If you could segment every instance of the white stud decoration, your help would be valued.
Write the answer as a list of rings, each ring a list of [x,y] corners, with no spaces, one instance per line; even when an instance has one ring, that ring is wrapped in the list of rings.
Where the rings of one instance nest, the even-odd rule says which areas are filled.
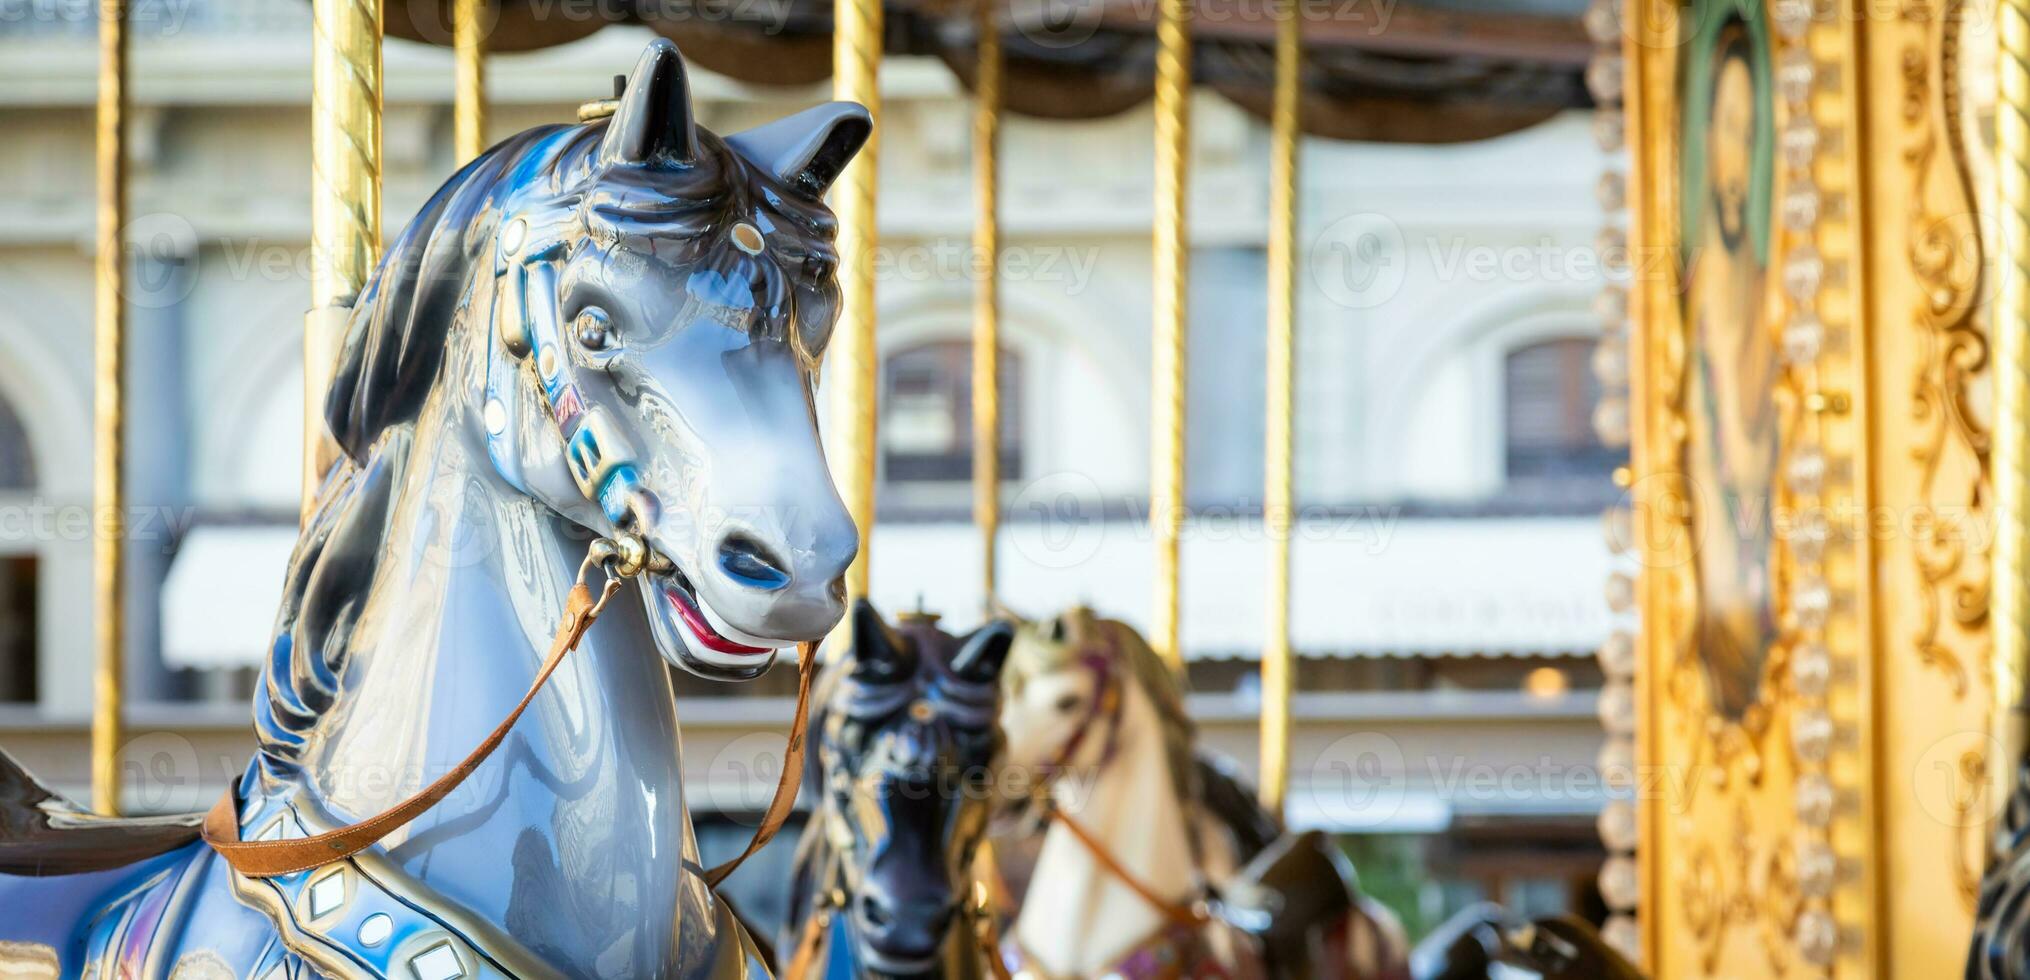
[[[387,913],[374,913],[363,920],[358,929],[357,936],[360,943],[369,948],[380,946],[388,940],[393,931],[393,921]]]

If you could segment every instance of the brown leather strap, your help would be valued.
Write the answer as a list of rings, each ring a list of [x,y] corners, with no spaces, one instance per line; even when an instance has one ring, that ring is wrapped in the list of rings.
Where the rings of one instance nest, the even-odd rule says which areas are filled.
[[[603,606],[624,580],[610,577],[597,600],[582,579],[569,591],[566,608],[546,660],[520,702],[471,754],[453,769],[393,807],[363,821],[310,837],[267,841],[241,841],[237,793],[232,786],[208,813],[200,833],[205,841],[237,871],[250,877],[269,877],[307,870],[356,854],[411,821],[455,790],[499,745],[563,659],[579,643]]]
[[[520,702],[471,754],[453,769],[393,807],[363,821],[310,837],[267,841],[245,841],[240,838],[238,793],[232,785],[206,816],[200,835],[239,874],[259,878],[295,873],[328,864],[360,852],[411,821],[450,794],[495,751],[558,666],[578,644],[624,579],[613,575],[596,597],[582,579],[570,590],[565,611],[545,661]],[[815,645],[806,643],[801,650],[799,696],[784,767],[772,803],[754,839],[739,857],[707,873],[707,882],[714,886],[772,838],[789,816],[800,782],[811,679],[815,669]]]
[[[1058,811],[1053,815],[1092,855],[1107,871],[1126,885],[1151,907],[1176,924],[1192,928],[1203,926],[1210,917],[1195,903],[1173,903],[1156,894],[1154,890],[1125,867],[1081,824],[1064,812]]]
[[[806,642],[799,645],[799,676],[797,702],[786,745],[783,765],[774,794],[761,824],[743,852],[734,858],[705,872],[705,882],[714,888],[748,859],[773,839],[792,813],[800,787],[805,757],[805,740],[812,684],[817,668],[816,643]]]
[[[810,916],[806,921],[794,954],[783,974],[784,980],[806,980],[823,946],[823,942],[829,926],[828,913],[821,911]]]

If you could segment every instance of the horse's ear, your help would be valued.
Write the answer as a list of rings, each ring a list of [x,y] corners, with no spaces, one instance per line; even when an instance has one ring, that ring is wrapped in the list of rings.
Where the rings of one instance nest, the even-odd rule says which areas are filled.
[[[747,160],[773,174],[778,180],[812,200],[820,199],[872,134],[871,116],[863,106],[849,102],[832,102],[726,137],[726,143]]]
[[[863,598],[855,601],[852,611],[851,640],[854,661],[852,671],[856,678],[873,681],[889,681],[897,679],[907,672],[905,652],[901,643],[868,600]]]
[[[618,105],[609,122],[599,155],[601,165],[640,164],[661,161],[684,163],[696,158],[697,139],[686,70],[677,46],[663,37],[651,40],[618,95]]]
[[[1014,627],[1006,621],[996,620],[983,626],[967,636],[954,656],[951,665],[954,674],[965,680],[982,684],[991,684],[997,680],[1011,648],[1014,637]]]

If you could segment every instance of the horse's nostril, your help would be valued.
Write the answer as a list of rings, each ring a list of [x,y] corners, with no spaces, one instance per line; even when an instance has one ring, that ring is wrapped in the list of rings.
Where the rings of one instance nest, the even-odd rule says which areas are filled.
[[[865,924],[878,929],[887,927],[891,922],[891,918],[878,900],[873,895],[862,895],[860,901],[860,911]]]
[[[786,587],[792,580],[786,563],[760,542],[745,534],[735,533],[723,539],[718,549],[718,562],[721,569],[727,576],[742,584],[758,589],[775,590]]]
[[[843,575],[834,579],[829,583],[828,590],[831,596],[843,604],[847,595],[847,586],[846,579]]]

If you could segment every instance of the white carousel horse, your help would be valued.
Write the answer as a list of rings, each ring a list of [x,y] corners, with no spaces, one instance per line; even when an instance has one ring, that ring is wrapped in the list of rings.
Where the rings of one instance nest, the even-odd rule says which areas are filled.
[[[1277,822],[1263,813],[1235,813],[1236,787],[1199,761],[1176,675],[1131,628],[1079,608],[1047,622],[1020,626],[1006,667],[1001,715],[1011,765],[1039,772],[1049,795],[1041,844],[1017,894],[1004,898],[1018,909],[1004,945],[1010,969],[1037,977],[1297,976],[1370,978],[1404,976],[1406,941],[1391,914],[1359,896],[1337,875],[1321,885],[1315,874],[1303,887],[1345,890],[1320,907],[1343,910],[1328,921],[1302,924],[1299,952],[1268,950],[1212,912],[1215,898],[1264,847],[1263,826],[1273,833]],[[1303,856],[1318,849],[1285,840],[1276,853]],[[996,841],[1004,852],[1019,851],[1021,840]]]
[[[0,757],[0,975],[136,977],[533,977],[757,976],[766,970],[700,869],[682,785],[678,729],[668,663],[726,680],[758,676],[783,646],[823,636],[844,613],[840,577],[856,552],[856,533],[830,481],[816,430],[811,387],[836,311],[834,219],[820,197],[870,132],[865,111],[837,103],[724,139],[694,126],[682,60],[670,43],[651,42],[606,120],[531,130],[488,151],[439,190],[391,249],[355,306],[326,417],[346,456],[328,480],[296,549],[255,709],[258,751],[222,816],[226,838],[291,842],[373,816],[461,762],[526,692],[529,710],[466,784],[365,850],[303,871],[252,874],[195,839],[194,823],[111,821],[80,814]],[[539,693],[531,689],[582,556],[598,534],[644,543],[637,601],[615,603]]]

